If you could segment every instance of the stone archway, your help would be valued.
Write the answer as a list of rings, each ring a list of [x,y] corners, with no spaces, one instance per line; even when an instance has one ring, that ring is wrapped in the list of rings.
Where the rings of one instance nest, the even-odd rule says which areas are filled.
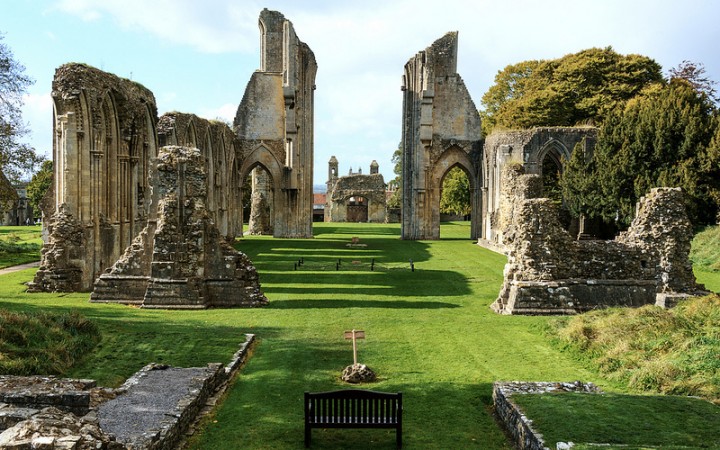
[[[402,235],[402,239],[439,239],[440,235],[440,193],[444,176],[454,166],[461,166],[468,173],[472,190],[472,226],[471,237],[475,239],[481,236],[481,165],[482,137],[480,115],[462,79],[457,72],[457,33],[448,33],[409,60],[405,67],[402,90],[404,91],[403,106],[402,165],[403,170]]]

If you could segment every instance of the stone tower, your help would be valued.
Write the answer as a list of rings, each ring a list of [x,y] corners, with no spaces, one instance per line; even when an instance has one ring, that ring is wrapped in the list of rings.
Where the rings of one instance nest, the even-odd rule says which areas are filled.
[[[259,167],[266,172],[271,180],[272,198],[267,200],[273,205],[273,236],[278,237],[312,237],[313,179],[313,158],[314,94],[317,66],[314,55],[310,48],[298,38],[291,22],[278,12],[265,9],[260,14],[259,23],[261,42],[261,60],[260,69],[254,72],[247,86],[234,121],[234,128],[240,141],[240,151],[243,160],[238,172],[244,180],[254,168]]]
[[[373,160],[370,165],[370,174],[378,174],[379,172],[379,165],[376,160]]]
[[[461,77],[457,72],[457,32],[450,32],[410,59],[405,66],[402,89],[403,94],[402,176],[403,182],[402,239],[438,239],[440,235],[440,193],[444,176],[454,167],[459,167],[465,171],[470,182],[472,215],[471,238],[476,239],[481,235],[481,152],[481,121],[476,107]]]

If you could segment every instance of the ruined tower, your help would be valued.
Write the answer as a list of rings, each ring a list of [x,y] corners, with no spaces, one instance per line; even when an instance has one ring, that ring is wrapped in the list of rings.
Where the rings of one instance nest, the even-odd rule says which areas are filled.
[[[410,59],[405,66],[402,89],[403,94],[402,175],[403,182],[402,239],[438,239],[440,235],[440,198],[443,178],[456,165],[466,172],[470,183],[472,216],[471,239],[479,238],[481,230],[481,121],[474,103],[461,77],[457,72],[457,32],[450,32]]]
[[[234,127],[239,140],[243,163],[238,169],[243,179],[257,166],[268,174],[271,186],[268,201],[272,206],[273,236],[278,237],[312,237],[313,177],[313,156],[314,94],[317,66],[313,52],[307,45],[298,39],[293,26],[281,13],[265,9],[260,13],[259,23],[261,42],[261,68],[253,74],[247,86],[234,121]]]

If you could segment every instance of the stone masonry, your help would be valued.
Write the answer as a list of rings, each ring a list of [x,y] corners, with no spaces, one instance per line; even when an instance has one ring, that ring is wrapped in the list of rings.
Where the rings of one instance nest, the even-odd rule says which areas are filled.
[[[657,303],[671,305],[677,298],[698,293],[702,287],[696,284],[689,258],[690,243],[692,232],[683,201],[681,189],[663,188],[652,189],[638,204],[636,216],[629,230],[613,241],[579,241],[572,238],[559,224],[556,206],[547,199],[530,197],[539,183],[530,181],[538,175],[526,175],[516,186],[527,187],[527,192],[517,189],[512,192],[515,197],[503,236],[508,250],[508,260],[504,272],[504,282],[498,298],[491,306],[495,311],[504,314],[571,314],[611,306],[639,306]],[[518,171],[517,167],[505,171],[505,177],[517,177]]]
[[[148,224],[120,259],[96,281],[90,301],[140,304],[146,308],[190,309],[194,308],[244,306],[260,306],[268,302],[260,290],[256,269],[245,255],[233,249],[219,233],[206,208],[207,187],[202,154],[198,149],[174,146],[162,147],[157,160],[154,188],[157,192],[157,222]]]
[[[505,212],[507,194],[504,190],[509,189],[503,183],[514,183],[513,178],[503,178],[502,174],[506,166],[515,165],[521,166],[524,173],[542,176],[543,162],[547,159],[560,171],[576,146],[580,145],[587,155],[592,152],[597,136],[597,127],[540,127],[527,130],[496,132],[487,137],[485,141],[483,154],[484,194],[482,206],[482,228],[481,245],[504,246],[502,233],[506,226],[500,218]],[[542,195],[542,182],[538,186],[537,198]]]
[[[379,166],[375,159],[371,162],[369,174],[355,173],[340,177],[337,176],[338,161],[333,155],[329,162],[329,178],[327,184],[327,189],[326,221],[333,222],[367,222],[382,223],[386,222],[387,210],[387,203],[386,186],[383,176],[379,172]]]
[[[481,185],[481,121],[476,107],[461,77],[457,72],[457,56],[458,32],[450,32],[410,59],[405,66],[402,89],[403,95],[402,168],[403,193],[401,237],[408,240],[440,239],[440,199],[443,177],[454,167],[458,166],[466,172],[470,183],[472,216],[471,236],[474,240],[480,237]]]
[[[259,22],[261,41],[261,68],[252,75],[238,109],[233,125],[239,140],[238,151],[243,162],[237,166],[242,179],[248,176],[253,169],[259,168],[266,172],[271,180],[271,188],[265,192],[272,197],[265,200],[272,208],[272,231],[274,237],[312,237],[313,178],[314,138],[314,95],[317,66],[314,55],[308,45],[299,40],[291,22],[278,12],[265,9],[261,12]]]
[[[271,209],[269,229],[277,237],[312,237],[313,117],[316,64],[311,48],[297,38],[292,25],[281,13],[265,9],[260,13],[261,68],[253,74],[239,107],[232,129],[223,123],[205,120],[191,114],[171,112],[158,119],[153,93],[139,84],[82,64],[67,64],[57,69],[53,83],[54,117],[54,200],[47,223],[48,238],[43,248],[41,264],[29,291],[90,291],[95,281],[125,253],[149,246],[155,235],[157,204],[153,204],[151,168],[161,146],[176,145],[199,149],[202,156],[198,161],[206,173],[204,207],[218,234],[231,238],[243,235],[242,185],[254,168],[265,172],[265,203]],[[206,273],[204,279],[224,279],[226,275]],[[210,266],[187,268],[190,272],[220,267]],[[137,299],[137,290],[131,296]]]

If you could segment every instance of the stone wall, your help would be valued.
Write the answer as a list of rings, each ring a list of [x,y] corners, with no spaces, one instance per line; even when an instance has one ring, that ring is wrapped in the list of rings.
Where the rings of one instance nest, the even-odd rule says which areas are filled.
[[[203,154],[195,148],[168,146],[162,148],[157,159],[154,191],[157,198],[156,223],[149,223],[123,255],[108,272],[101,275],[96,282],[91,298],[91,302],[116,302],[141,305],[146,308],[192,309],[219,306],[260,306],[268,302],[261,292],[256,269],[245,255],[233,249],[219,232],[206,209],[207,186]]]
[[[611,306],[641,306],[659,301],[671,303],[675,299],[696,293],[702,288],[696,284],[689,258],[692,229],[684,207],[681,189],[657,188],[652,190],[638,203],[636,216],[629,230],[613,241],[579,241],[572,238],[559,224],[557,208],[549,199],[527,198],[518,190],[507,189],[508,210],[503,215],[506,226],[502,235],[507,249],[508,259],[504,272],[504,282],[498,298],[491,306],[495,311],[504,314],[570,314]],[[534,175],[519,177],[516,169],[514,175],[521,185],[531,186]]]
[[[239,151],[243,161],[238,167],[242,181],[258,166],[266,172],[271,180],[270,197],[266,201],[272,205],[272,231],[274,237],[312,237],[314,132],[314,95],[317,66],[314,55],[310,48],[297,37],[292,23],[279,12],[266,10],[261,11],[259,22],[261,41],[261,68],[252,75],[238,109],[233,125],[239,140]]]
[[[588,154],[592,152],[597,138],[597,129],[592,127],[542,127],[525,130],[496,132],[487,137],[484,143],[483,168],[485,192],[482,205],[482,240],[487,243],[503,246],[503,234],[506,225],[499,216],[507,215],[507,190],[515,188],[505,186],[507,182],[514,183],[514,177],[504,177],[505,167],[519,165],[524,173],[542,176],[543,162],[547,156],[560,170],[578,144]],[[542,197],[542,183],[538,182],[538,191],[531,195],[535,197]]]
[[[201,149],[201,163],[207,175],[204,207],[221,235],[232,238],[243,235],[242,186],[252,169],[258,167],[266,172],[268,179],[267,202],[272,210],[272,231],[275,237],[312,237],[313,124],[316,63],[312,50],[298,39],[290,22],[279,12],[264,10],[260,16],[262,48],[262,68],[253,74],[237,112],[233,130],[223,123],[205,120],[191,114],[171,112],[158,119],[154,95],[142,85],[82,64],[66,64],[56,70],[52,91],[55,112],[53,154],[54,167],[53,202],[46,216],[47,240],[43,248],[41,264],[29,291],[87,291],[93,288],[96,279],[116,262],[127,249],[149,246],[148,233],[141,234],[145,228],[154,234],[156,205],[151,197],[153,185],[150,170],[160,146],[177,145]],[[129,295],[136,298],[142,282],[135,279],[135,289]]]
[[[470,182],[472,218],[471,237],[475,239],[480,237],[481,185],[481,121],[475,105],[461,77],[457,72],[457,32],[450,32],[410,59],[405,66],[402,89],[403,95],[402,173],[403,195],[401,231],[403,239],[438,239],[440,232],[440,194],[444,175],[457,165],[466,171]]]
[[[514,444],[516,448],[526,450],[550,450],[546,446],[542,435],[533,428],[532,422],[512,400],[513,395],[538,394],[554,394],[568,392],[593,394],[601,392],[593,383],[573,382],[495,382],[493,386],[493,406],[495,414]]]
[[[76,449],[145,449],[152,450],[181,448],[183,442],[209,404],[222,395],[232,378],[247,359],[255,335],[249,334],[226,366],[218,363],[212,363],[200,368],[177,368],[151,363],[142,368],[117,389],[97,388],[93,380],[58,379],[53,377],[22,377],[10,376],[0,377],[0,448],[57,450]]]
[[[97,276],[115,261],[147,222],[149,209],[148,195],[151,181],[148,176],[150,161],[156,156],[157,140],[155,133],[157,114],[154,95],[142,85],[82,64],[66,64],[56,70],[52,88],[55,116],[53,150],[54,172],[54,203],[40,269],[30,290],[68,291],[89,290]]]

